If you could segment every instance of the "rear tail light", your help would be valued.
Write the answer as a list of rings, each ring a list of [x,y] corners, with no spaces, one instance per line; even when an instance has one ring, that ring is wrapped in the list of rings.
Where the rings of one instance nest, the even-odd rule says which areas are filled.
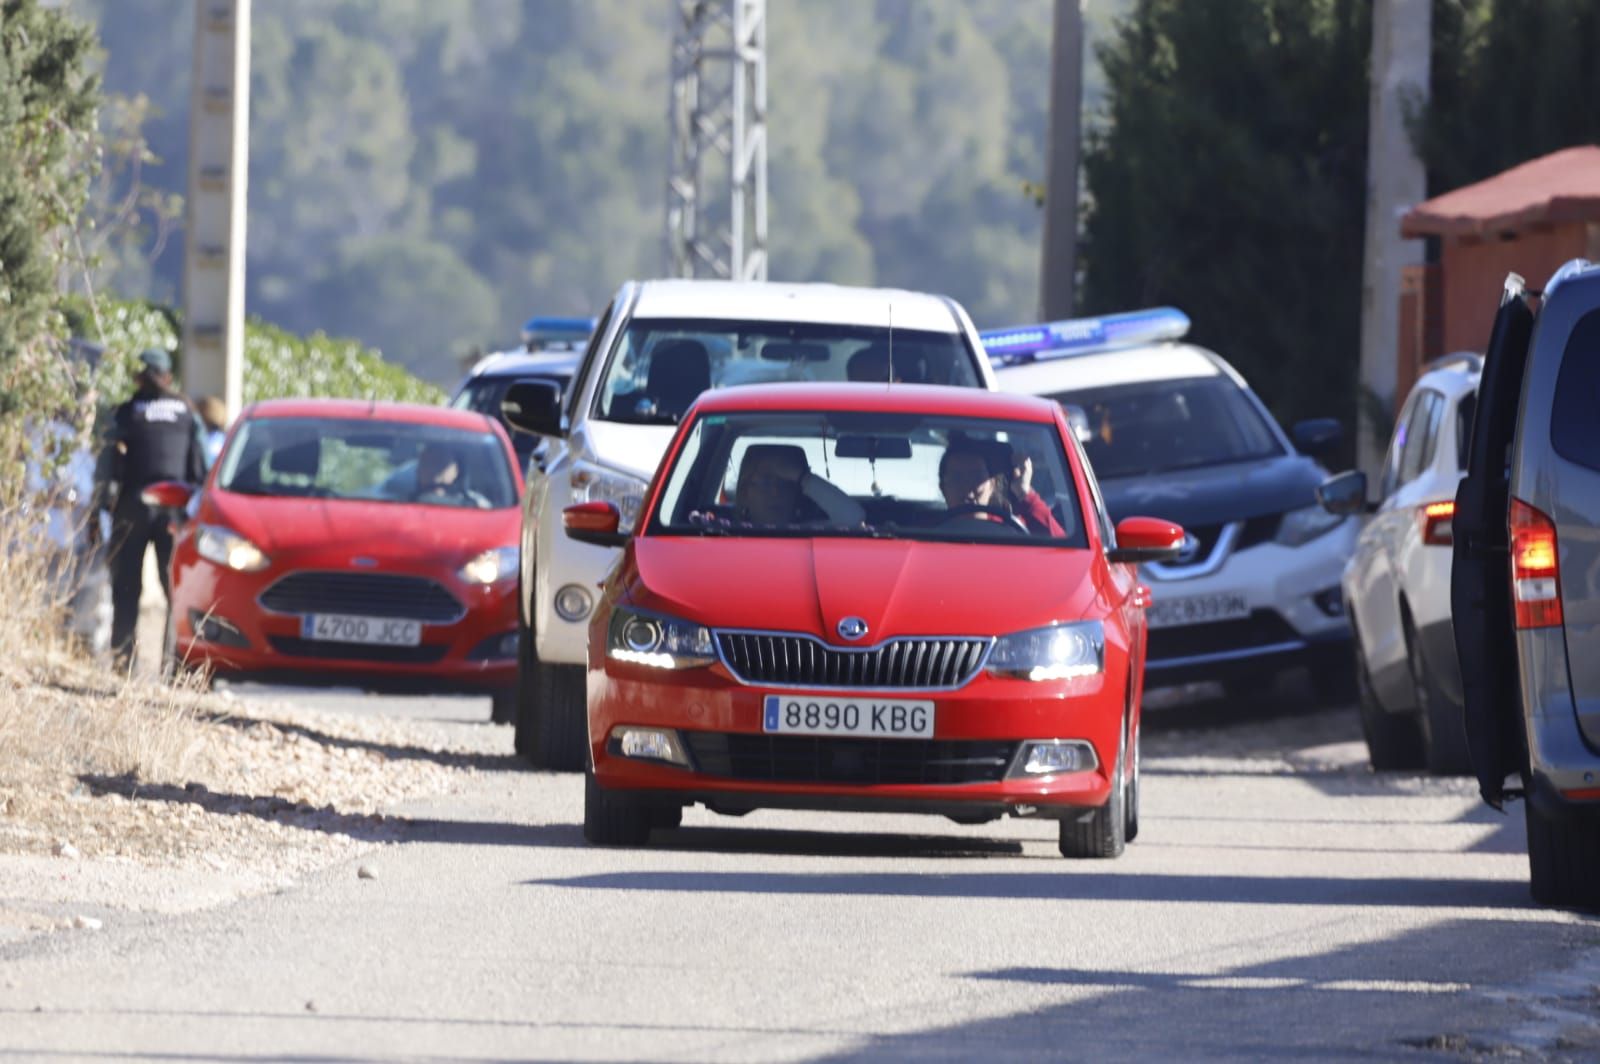
[[[1556,527],[1549,517],[1520,499],[1512,498],[1509,524],[1512,576],[1516,628],[1558,627],[1564,621],[1560,594]]]
[[[1443,501],[1426,504],[1418,508],[1417,515],[1423,543],[1432,545],[1450,546],[1453,542],[1452,524],[1455,506],[1454,501]]]

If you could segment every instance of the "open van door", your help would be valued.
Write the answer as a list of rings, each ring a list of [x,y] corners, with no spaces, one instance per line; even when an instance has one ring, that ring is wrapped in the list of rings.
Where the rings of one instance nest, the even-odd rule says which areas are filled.
[[[1463,684],[1466,730],[1471,758],[1484,800],[1499,810],[1514,793],[1506,791],[1506,777],[1524,772],[1527,764],[1518,681],[1508,541],[1510,459],[1534,319],[1522,278],[1509,274],[1486,353],[1469,445],[1468,470],[1457,491],[1453,523],[1454,539],[1451,585],[1451,613]]]

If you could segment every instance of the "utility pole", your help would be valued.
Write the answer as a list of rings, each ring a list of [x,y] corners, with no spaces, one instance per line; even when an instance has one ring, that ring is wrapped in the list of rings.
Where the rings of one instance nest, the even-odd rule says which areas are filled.
[[[767,133],[766,0],[673,0],[676,11],[670,70],[670,170],[668,179],[666,231],[668,275],[678,277],[716,277],[763,281],[767,275]]]
[[[189,394],[221,396],[231,417],[239,412],[242,397],[250,56],[251,0],[196,0],[189,122],[189,155],[185,221],[183,292],[182,383]]]
[[[1047,321],[1073,317],[1075,307],[1076,246],[1078,235],[1079,171],[1083,50],[1082,0],[1055,0],[1052,43],[1046,179],[1039,304],[1042,318]]]
[[[1421,242],[1401,239],[1399,224],[1405,211],[1426,198],[1426,173],[1407,129],[1407,110],[1425,102],[1429,91],[1431,52],[1431,0],[1377,0],[1374,6],[1369,109],[1368,177],[1363,274],[1360,369],[1362,400],[1358,406],[1357,461],[1370,477],[1376,475],[1384,458],[1386,421],[1375,416],[1370,398],[1392,413],[1397,405],[1399,313],[1402,274],[1406,266],[1421,265],[1424,251]]]

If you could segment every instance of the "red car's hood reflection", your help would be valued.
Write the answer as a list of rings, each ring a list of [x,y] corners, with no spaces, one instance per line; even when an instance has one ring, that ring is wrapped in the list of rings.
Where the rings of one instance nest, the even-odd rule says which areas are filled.
[[[519,509],[483,510],[414,504],[237,495],[218,492],[210,495],[200,521],[223,525],[253,541],[270,557],[280,561],[314,552],[324,559],[317,564],[330,564],[341,556],[370,558],[377,562],[402,561],[411,564],[437,560],[453,567],[489,548],[517,545],[520,514]]]
[[[857,616],[867,623],[866,646],[895,635],[997,635],[1085,616],[1097,593],[1089,576],[1094,560],[1088,550],[861,539],[746,539],[646,537],[635,540],[632,549],[637,578],[629,592],[638,604],[718,627],[812,632],[838,645],[852,645],[836,632],[840,619]]]

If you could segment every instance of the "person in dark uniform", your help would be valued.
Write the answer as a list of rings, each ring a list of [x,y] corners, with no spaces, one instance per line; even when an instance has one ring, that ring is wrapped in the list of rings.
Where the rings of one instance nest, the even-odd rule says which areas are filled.
[[[163,592],[170,593],[168,568],[173,542],[166,514],[143,503],[141,493],[147,485],[169,479],[199,485],[207,471],[203,424],[187,399],[173,390],[171,358],[164,350],[152,349],[141,353],[135,395],[115,409],[98,471],[104,499],[113,516],[108,558],[112,581],[113,617],[111,644],[119,669],[130,666],[142,587],[143,566],[147,548],[154,544]]]

